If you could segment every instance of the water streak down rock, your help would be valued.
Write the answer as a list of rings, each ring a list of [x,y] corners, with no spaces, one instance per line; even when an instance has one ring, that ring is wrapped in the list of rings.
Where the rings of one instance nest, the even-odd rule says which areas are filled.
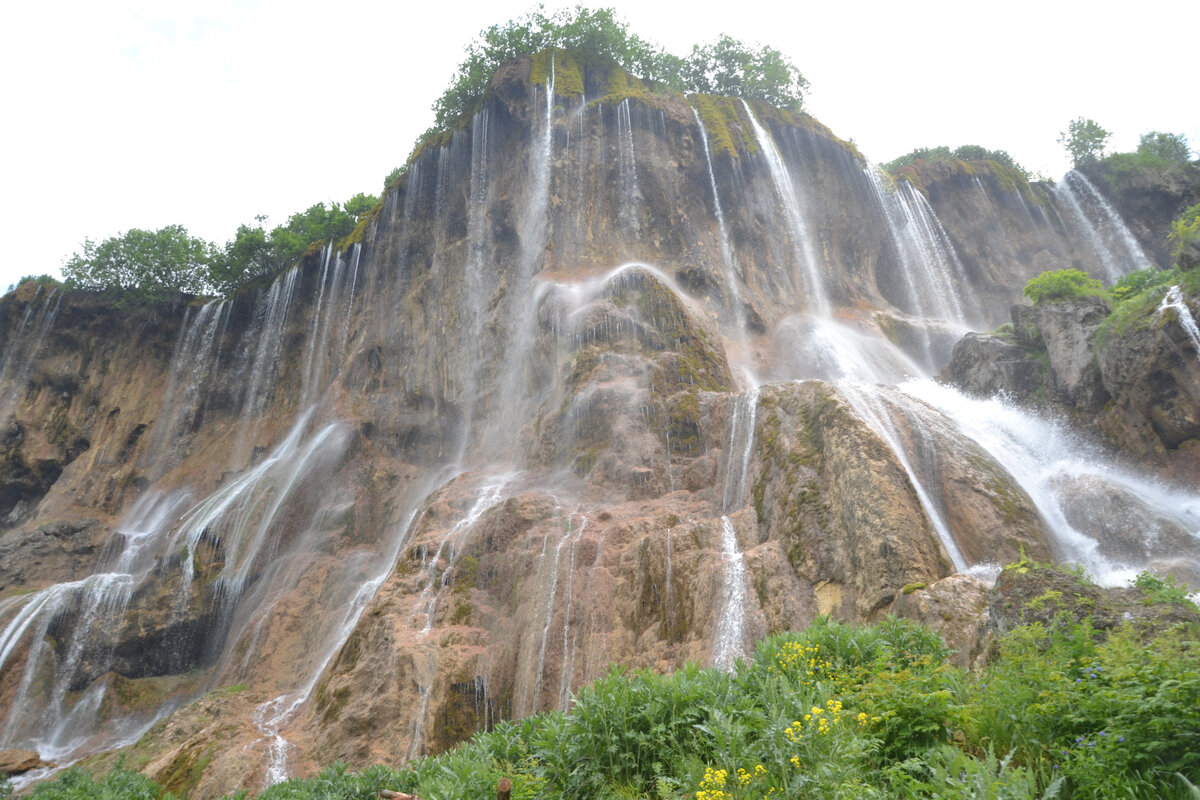
[[[357,766],[438,751],[502,719],[569,705],[571,692],[615,662],[661,670],[712,660],[720,630],[747,644],[767,633],[802,626],[819,613],[869,621],[898,608],[920,616],[933,606],[901,602],[906,587],[947,579],[958,565],[977,575],[1018,555],[1071,558],[1090,540],[1102,568],[1116,552],[1149,559],[1144,549],[1095,545],[1111,521],[1064,513],[1041,461],[992,441],[971,415],[992,410],[926,381],[890,387],[932,359],[931,336],[900,334],[970,320],[993,326],[1033,273],[1094,259],[1093,246],[1062,223],[1051,188],[934,171],[903,195],[958,260],[939,272],[941,300],[913,303],[913,250],[856,152],[812,118],[720,98],[686,100],[614,73],[546,57],[543,70],[522,57],[499,69],[481,110],[423,148],[354,246],[313,253],[273,282],[213,305],[170,304],[119,313],[94,296],[69,293],[44,327],[31,323],[47,299],[26,288],[0,301],[6,407],[0,463],[0,709],[1,748],[32,748],[52,760],[135,746],[153,775],[194,798],[215,796],[342,759]],[[104,575],[128,591],[88,617],[85,584]],[[1183,562],[1197,558],[1184,518],[1168,527]],[[1158,513],[1133,503],[1112,501],[1122,515]],[[80,639],[89,620],[100,620],[97,635]]]

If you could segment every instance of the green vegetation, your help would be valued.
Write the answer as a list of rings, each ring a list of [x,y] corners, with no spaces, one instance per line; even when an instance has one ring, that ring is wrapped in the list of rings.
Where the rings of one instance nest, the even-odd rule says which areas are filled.
[[[1177,268],[1185,271],[1192,270],[1200,264],[1200,203],[1188,208],[1175,220],[1171,224],[1171,229],[1168,236],[1175,246],[1172,255],[1172,260]]]
[[[911,166],[918,161],[927,161],[931,162],[959,160],[964,162],[979,161],[990,161],[1017,171],[1028,180],[1031,175],[1004,150],[990,150],[978,145],[964,145],[954,149],[944,146],[929,148],[918,148],[883,165],[882,169],[892,174],[901,168]]]
[[[1187,163],[1190,159],[1190,150],[1186,137],[1180,134],[1174,134],[1154,131],[1142,135],[1139,139],[1138,154],[1155,158],[1172,163]]]
[[[150,779],[119,764],[98,782],[89,772],[75,766],[59,774],[54,781],[36,784],[28,797],[38,800],[159,800],[163,795],[162,789]]]
[[[704,93],[737,96],[799,111],[808,85],[799,70],[779,51],[765,46],[756,50],[725,34],[712,44],[694,46],[688,58],[677,57],[631,33],[611,9],[589,9],[579,6],[572,10],[561,10],[547,15],[541,8],[507,23],[486,28],[469,46],[451,84],[434,104],[435,123],[422,140],[453,124],[457,119],[478,109],[492,76],[501,64],[519,55],[535,55],[552,48],[568,52],[575,62],[576,69],[617,67],[648,82],[686,93]],[[573,80],[567,86],[570,97],[583,90],[582,80]],[[546,67],[535,65],[535,83],[545,81]]]
[[[1061,270],[1044,272],[1028,281],[1023,290],[1023,295],[1038,305],[1079,296],[1104,295],[1104,288],[1100,281],[1092,278],[1080,270],[1069,268]]]
[[[119,304],[153,301],[179,293],[196,295],[225,294],[250,281],[274,274],[291,265],[314,243],[334,241],[350,236],[358,226],[364,226],[371,212],[379,206],[378,198],[361,193],[342,203],[319,203],[290,216],[286,223],[268,231],[264,227],[265,217],[257,217],[255,226],[242,225],[224,248],[190,235],[182,225],[173,225],[154,231],[134,229],[98,243],[86,239],[80,253],[75,253],[65,262],[62,270],[68,286],[87,290],[112,292]]]
[[[1067,131],[1061,133],[1059,140],[1071,157],[1073,166],[1077,168],[1098,161],[1101,157],[1111,135],[1111,133],[1092,120],[1081,117],[1069,122]]]

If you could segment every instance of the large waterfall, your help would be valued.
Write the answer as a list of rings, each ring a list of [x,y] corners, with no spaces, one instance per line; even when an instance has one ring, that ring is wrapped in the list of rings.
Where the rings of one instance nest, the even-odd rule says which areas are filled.
[[[1017,546],[995,519],[1016,519],[1049,557],[1082,565],[1103,583],[1119,584],[1146,567],[1195,571],[1200,563],[1200,495],[1118,461],[1094,438],[1000,397],[974,398],[935,381],[952,337],[996,319],[1032,274],[1017,252],[1027,246],[1061,267],[1089,261],[1110,281],[1149,262],[1117,214],[1080,174],[1027,196],[974,179],[967,188],[994,219],[983,233],[946,217],[920,187],[884,176],[816,126],[793,125],[748,103],[728,103],[724,131],[709,129],[688,102],[650,95],[599,99],[557,95],[553,55],[543,83],[500,85],[484,107],[418,156],[359,241],[340,251],[329,244],[268,284],[227,299],[162,307],[155,319],[112,320],[113,339],[83,342],[67,309],[79,302],[99,318],[98,301],[57,292],[6,300],[0,397],[7,446],[38,469],[4,489],[6,584],[0,591],[0,748],[31,748],[59,764],[135,742],[157,722],[212,696],[241,708],[243,749],[261,765],[248,784],[276,782],[319,759],[408,758],[441,748],[499,719],[570,706],[574,691],[616,662],[663,670],[694,660],[730,669],[766,631],[808,622],[818,611],[855,618],[883,612],[902,587],[963,572],[987,581]],[[1157,308],[1200,348],[1191,311],[1177,288]],[[1108,507],[1158,534],[1133,542]],[[879,546],[865,544],[879,525],[912,509]],[[974,246],[1004,225],[1018,225],[1005,246]],[[968,493],[993,516],[973,519],[960,500]],[[45,556],[51,536],[75,540]],[[892,543],[914,540],[909,563]]]

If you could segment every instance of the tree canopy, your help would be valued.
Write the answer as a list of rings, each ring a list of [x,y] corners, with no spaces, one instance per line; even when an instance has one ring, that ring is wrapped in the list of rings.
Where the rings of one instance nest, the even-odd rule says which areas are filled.
[[[483,96],[493,73],[501,64],[517,56],[534,54],[553,47],[570,51],[586,63],[612,63],[630,73],[687,93],[711,93],[744,97],[799,111],[808,85],[799,70],[779,51],[765,46],[755,49],[725,34],[709,45],[695,45],[687,59],[673,55],[630,32],[612,9],[589,9],[583,7],[546,14],[542,9],[482,31],[470,46],[450,85],[434,104],[435,128],[444,128],[475,107]]]
[[[97,243],[90,239],[62,265],[67,284],[90,290],[120,290],[131,300],[154,300],[177,293],[200,295],[226,293],[253,279],[271,275],[293,264],[313,243],[337,240],[349,234],[363,215],[369,213],[379,200],[361,192],[343,203],[319,203],[290,216],[287,222],[268,231],[264,226],[266,217],[258,217],[255,225],[240,225],[234,238],[222,246],[191,235],[182,225],[170,225],[156,231],[133,229]]]
[[[1154,131],[1143,134],[1139,139],[1138,154],[1159,158],[1172,163],[1185,163],[1189,161],[1190,151],[1187,139],[1184,135]]]
[[[917,160],[934,161],[947,161],[955,159],[965,161],[977,161],[981,160],[992,161],[1016,170],[1028,178],[1029,174],[1013,157],[1003,150],[991,150],[978,145],[968,144],[952,149],[947,146],[942,146],[931,148],[918,148],[882,166],[885,171],[892,172],[902,167],[910,166]]]
[[[1080,117],[1069,122],[1067,131],[1061,133],[1058,142],[1064,146],[1071,158],[1074,168],[1097,162],[1102,157],[1111,134],[1093,120]]]

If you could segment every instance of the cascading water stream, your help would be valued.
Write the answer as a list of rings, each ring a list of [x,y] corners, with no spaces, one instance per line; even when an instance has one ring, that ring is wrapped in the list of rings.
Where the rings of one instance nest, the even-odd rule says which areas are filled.
[[[745,313],[741,297],[739,273],[728,233],[712,162],[707,132],[699,113],[694,107],[691,107],[700,132],[713,198],[713,207],[718,226],[718,235],[724,273],[729,294],[729,309],[732,315],[738,335],[744,338],[746,327]]]
[[[626,234],[636,241],[640,236],[640,208],[641,198],[637,178],[637,168],[633,135],[630,98],[627,98],[617,105],[618,139],[618,190],[619,194],[618,217],[622,227]]]
[[[887,444],[907,474],[920,502],[946,553],[957,572],[966,572],[969,566],[958,547],[952,530],[945,518],[941,504],[935,501],[921,474],[915,469],[909,454],[903,443],[880,390],[875,386],[847,380],[838,382],[838,389],[851,405],[860,419],[867,423]]]
[[[51,289],[35,312],[35,304],[42,291],[40,285],[34,297],[26,307],[21,323],[7,344],[0,367],[0,426],[6,425],[19,397],[24,393],[29,377],[45,343],[46,338],[56,319],[63,296],[57,289]],[[25,332],[32,320],[32,329],[29,335]]]
[[[286,271],[276,279],[255,312],[255,322],[250,331],[249,342],[254,354],[250,363],[240,417],[238,443],[231,460],[231,467],[243,468],[253,443],[251,434],[266,409],[278,370],[283,350],[283,336],[300,270],[297,266]]]
[[[807,311],[815,315],[829,316],[831,306],[820,270],[810,231],[791,176],[772,137],[760,124],[747,103],[743,100],[742,105],[755,133],[756,140],[767,164],[770,175],[782,205],[797,264],[802,273],[801,277],[807,300]]]
[[[1075,227],[1084,237],[1100,262],[1105,283],[1112,284],[1125,274],[1150,267],[1150,261],[1119,215],[1085,176],[1076,170],[1071,170],[1055,185],[1054,194],[1068,210]]]
[[[1173,311],[1179,324],[1186,333],[1196,351],[1197,359],[1200,359],[1200,328],[1183,298],[1181,288],[1178,284],[1170,288],[1163,300],[1156,310],[1156,314],[1161,315],[1168,311]]]
[[[964,306],[977,307],[978,303],[959,259],[927,200],[906,181],[893,182],[877,167],[870,166],[863,168],[887,221],[890,235],[895,246],[910,305],[905,310],[921,317],[934,317],[965,327],[967,323]]]
[[[734,408],[730,424],[730,439],[725,464],[725,477],[722,500],[721,534],[723,569],[721,611],[713,642],[712,666],[727,671],[733,670],[737,659],[744,655],[746,646],[745,639],[746,618],[749,589],[744,556],[738,545],[736,530],[729,516],[744,504],[746,476],[753,447],[759,392],[758,386],[753,386],[734,400]]]
[[[1157,488],[1108,464],[1106,459],[1057,426],[997,399],[977,400],[929,380],[913,380],[902,383],[898,389],[937,408],[962,433],[980,445],[1017,482],[1034,503],[1052,538],[1061,560],[1083,566],[1101,585],[1121,585],[1147,565],[1143,563],[1122,563],[1102,556],[1099,542],[1091,532],[1079,529],[1067,519],[1068,491],[1082,480],[1109,485],[1144,504],[1148,511],[1189,531],[1198,544],[1189,556],[1200,566],[1200,495]]]

